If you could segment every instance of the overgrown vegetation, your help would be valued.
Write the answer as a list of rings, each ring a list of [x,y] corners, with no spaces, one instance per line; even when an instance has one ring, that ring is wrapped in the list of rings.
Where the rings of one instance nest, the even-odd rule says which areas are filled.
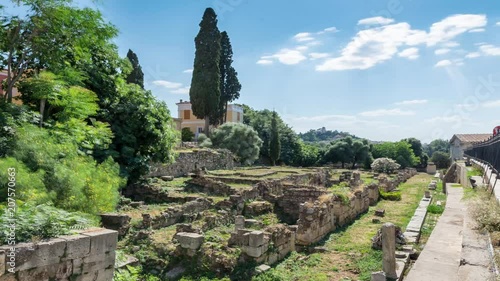
[[[380,194],[380,198],[384,200],[393,201],[400,201],[402,197],[401,192],[399,191],[393,191],[387,192],[380,190],[379,192]]]

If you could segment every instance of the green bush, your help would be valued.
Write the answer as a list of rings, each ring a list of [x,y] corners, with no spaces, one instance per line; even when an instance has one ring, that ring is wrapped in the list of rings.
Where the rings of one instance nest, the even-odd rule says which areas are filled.
[[[399,191],[385,192],[380,190],[379,192],[380,194],[381,199],[391,201],[400,201],[401,199],[401,192]]]
[[[44,204],[36,206],[30,204],[20,205],[19,203],[13,217],[6,207],[2,207],[0,219],[0,243],[7,244],[10,231],[9,226],[11,221],[15,221],[16,225],[15,232],[16,242],[19,243],[71,234],[77,230],[85,229],[94,226],[98,226],[98,222],[96,218],[82,213],[72,213]]]
[[[56,207],[71,211],[80,211],[95,214],[115,210],[119,195],[118,188],[124,184],[124,180],[119,175],[119,167],[110,157],[101,163],[97,163],[92,157],[80,152],[76,143],[66,139],[59,139],[51,135],[49,130],[41,129],[33,125],[25,124],[16,128],[16,143],[10,155],[25,165],[14,163],[12,159],[3,162],[2,166],[9,165],[17,165],[30,179],[33,175],[36,184],[32,187],[25,187],[23,180],[24,175],[19,175],[21,182],[20,190],[22,196],[23,190],[38,191],[36,198],[40,198],[41,202],[46,202],[45,198],[50,198]],[[5,179],[1,179],[0,186],[5,187]],[[19,198],[26,201],[28,194]],[[39,182],[43,181],[44,188]]]
[[[434,205],[430,205],[427,207],[427,211],[432,214],[442,214],[444,211],[444,207],[442,206]]]
[[[183,142],[189,142],[193,141],[193,139],[195,135],[190,129],[186,127],[187,128],[182,128],[181,133],[181,138]]]
[[[263,142],[259,137],[256,131],[252,127],[239,123],[226,123],[214,131],[210,138],[214,148],[224,148],[229,150],[237,156],[240,162],[246,165],[252,164],[259,156],[259,152]]]

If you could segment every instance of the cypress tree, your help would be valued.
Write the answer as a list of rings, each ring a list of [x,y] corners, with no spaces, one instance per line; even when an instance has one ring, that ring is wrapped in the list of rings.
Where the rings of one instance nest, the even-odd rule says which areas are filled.
[[[137,56],[130,48],[127,54],[127,57],[131,63],[133,68],[132,72],[130,73],[126,79],[127,83],[137,84],[138,85],[143,89],[144,89],[144,75],[142,71],[142,67],[140,66],[139,61]]]
[[[190,92],[190,98],[192,109],[194,115],[205,120],[205,127],[204,134],[209,135],[210,118],[218,108],[220,97],[220,70],[219,66],[221,53],[221,35],[217,27],[217,16],[212,8],[207,8],[200,23],[200,30],[195,39],[195,47],[196,47],[193,71]]]
[[[269,153],[272,163],[273,167],[279,159],[281,151],[281,145],[278,127],[277,124],[277,114],[274,110],[273,113],[273,117],[271,123],[271,135],[269,147]]]
[[[224,123],[226,120],[227,107],[229,103],[239,98],[240,95],[241,85],[238,80],[237,73],[232,65],[233,59],[233,52],[229,37],[226,31],[221,33],[221,55],[219,64],[220,74],[220,98],[218,108],[214,112],[211,123],[215,125]]]

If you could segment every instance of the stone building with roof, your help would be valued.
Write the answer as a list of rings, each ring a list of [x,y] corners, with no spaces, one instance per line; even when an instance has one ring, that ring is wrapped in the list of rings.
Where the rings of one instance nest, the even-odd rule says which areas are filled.
[[[492,134],[454,134],[450,141],[450,154],[452,159],[458,160],[463,159],[464,152],[475,144],[482,142],[487,140],[493,136]]]

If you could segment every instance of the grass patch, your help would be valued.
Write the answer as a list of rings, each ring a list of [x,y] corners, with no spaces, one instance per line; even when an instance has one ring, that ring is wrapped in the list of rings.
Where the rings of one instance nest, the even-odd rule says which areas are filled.
[[[381,190],[379,191],[381,199],[391,201],[400,201],[402,197],[401,193],[402,192],[398,191],[385,192]]]
[[[469,178],[473,176],[483,176],[483,171],[480,169],[476,167],[473,167],[473,168],[467,171],[467,177]]]
[[[444,211],[444,207],[441,205],[429,205],[427,208],[428,213],[435,214],[442,214]]]

